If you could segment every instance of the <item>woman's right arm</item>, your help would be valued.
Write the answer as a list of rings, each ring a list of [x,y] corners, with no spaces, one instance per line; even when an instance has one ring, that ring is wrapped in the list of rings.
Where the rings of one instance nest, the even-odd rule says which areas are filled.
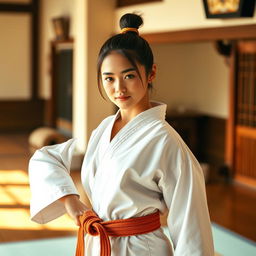
[[[70,166],[75,147],[75,140],[71,139],[65,143],[44,147],[36,151],[30,160],[29,165],[29,174],[31,194],[30,211],[32,220],[38,223],[43,224],[57,218],[67,212],[66,207],[59,199],[69,195],[76,195],[77,199],[79,195],[75,185],[70,175]],[[75,198],[75,201],[71,204],[68,199],[67,206],[72,205],[71,209],[83,209]]]

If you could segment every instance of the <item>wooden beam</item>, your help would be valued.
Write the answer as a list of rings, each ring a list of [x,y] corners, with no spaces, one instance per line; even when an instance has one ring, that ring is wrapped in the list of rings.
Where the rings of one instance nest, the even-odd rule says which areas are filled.
[[[186,30],[172,31],[163,32],[149,33],[141,34],[142,37],[146,39],[150,43],[176,43],[202,41],[211,41],[227,39],[227,40],[246,39],[251,39],[256,38],[256,23],[251,25],[229,26],[224,27],[204,28]]]
[[[0,3],[0,12],[31,12],[32,10],[32,5],[30,4],[14,4],[4,3]]]

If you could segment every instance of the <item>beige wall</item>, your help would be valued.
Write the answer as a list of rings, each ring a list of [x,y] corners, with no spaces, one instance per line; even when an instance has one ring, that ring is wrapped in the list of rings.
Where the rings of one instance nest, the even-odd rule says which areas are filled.
[[[168,110],[179,109],[188,109],[197,111],[214,116],[227,118],[228,114],[228,100],[229,72],[228,67],[225,63],[224,58],[217,54],[212,43],[209,42],[205,43],[190,43],[178,44],[152,45],[152,49],[154,53],[157,66],[157,77],[154,85],[155,89],[152,94],[152,98],[158,100],[163,101],[168,104]]]
[[[88,87],[88,93],[87,97],[88,103],[88,129],[89,135],[92,130],[96,128],[103,118],[113,113],[114,109],[111,103],[102,99],[99,93],[98,89],[96,76],[97,76],[96,68],[97,62],[97,57],[100,49],[102,45],[112,34],[114,23],[113,17],[114,15],[116,0],[101,1],[103,0],[89,0],[88,19],[88,35],[87,33],[88,45],[87,51],[88,57],[88,79],[87,83]]]
[[[256,23],[256,14],[253,18],[231,19],[206,19],[205,17],[202,0],[164,0],[164,1],[147,4],[133,5],[128,7],[120,8],[116,9],[116,25],[115,30],[119,31],[118,23],[119,19],[124,13],[128,12],[132,12],[136,11],[142,14],[144,19],[144,25],[140,32],[154,32],[176,30],[183,30],[195,28],[213,27],[239,25]]]
[[[30,26],[31,18],[29,14],[23,14],[1,13],[0,16],[0,33],[1,37],[0,42],[0,100],[12,100],[10,99],[19,100],[25,100],[30,98],[31,77],[31,68],[30,51],[31,45],[30,38]]]

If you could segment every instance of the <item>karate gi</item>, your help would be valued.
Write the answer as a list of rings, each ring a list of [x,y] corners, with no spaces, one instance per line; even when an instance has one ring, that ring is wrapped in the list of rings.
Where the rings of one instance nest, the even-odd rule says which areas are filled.
[[[199,164],[191,152],[177,133],[165,120],[166,105],[161,103],[153,103],[155,106],[137,115],[117,133],[115,137],[110,141],[112,128],[115,121],[119,116],[120,112],[105,119],[92,133],[82,167],[82,182],[85,190],[92,203],[92,208],[103,221],[143,216],[154,212],[158,209],[162,212],[169,208],[168,220],[167,220],[171,241],[165,236],[161,228],[151,233],[141,235],[125,237],[110,237],[112,256],[194,256],[210,256],[214,255],[211,227],[206,200],[204,178]],[[31,190],[32,194],[31,203],[31,215],[33,220],[39,223],[45,223],[65,213],[64,205],[57,199],[69,194],[78,194],[74,184],[69,174],[69,169],[75,142],[73,139],[61,144],[45,147],[37,151],[31,159],[29,166]],[[85,248],[87,256],[99,256],[100,250],[99,237],[85,235]]]

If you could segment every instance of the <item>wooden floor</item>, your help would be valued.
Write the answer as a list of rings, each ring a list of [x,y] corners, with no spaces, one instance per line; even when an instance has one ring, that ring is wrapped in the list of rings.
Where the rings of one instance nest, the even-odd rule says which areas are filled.
[[[28,161],[31,155],[29,151],[28,142],[28,134],[0,134],[0,242],[18,241],[42,238],[56,237],[72,235],[76,234],[77,228],[66,215],[46,225],[38,225],[30,221],[29,216],[29,202],[30,196],[27,172]],[[220,179],[212,179],[212,182],[206,185],[210,215],[212,221],[256,242],[256,195],[255,190],[236,184],[227,184]],[[81,194],[82,192],[79,171],[73,171],[72,176]],[[84,193],[82,197],[86,201]]]

